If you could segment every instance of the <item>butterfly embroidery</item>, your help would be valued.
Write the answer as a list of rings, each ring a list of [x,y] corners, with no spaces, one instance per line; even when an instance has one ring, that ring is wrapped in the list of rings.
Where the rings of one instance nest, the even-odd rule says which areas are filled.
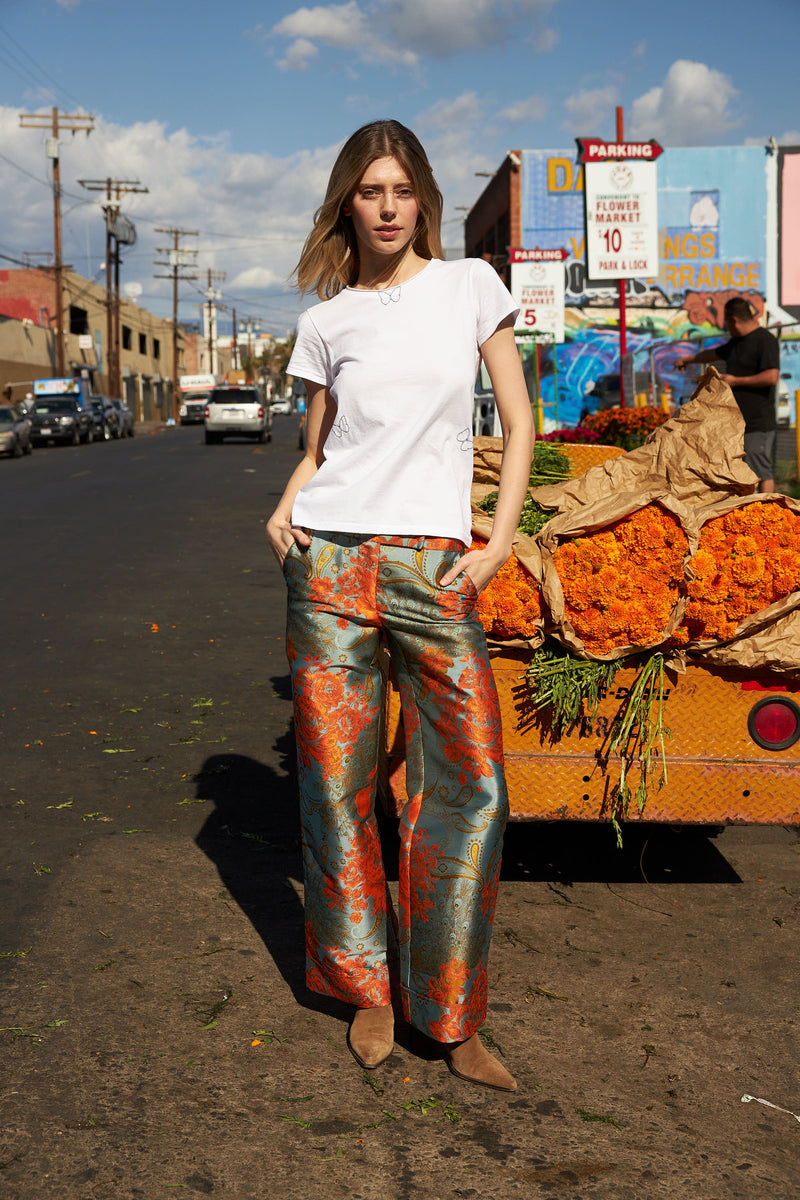
[[[456,435],[460,450],[463,452],[469,452],[472,448],[472,434],[470,428],[465,428]]]
[[[393,288],[384,290],[378,292],[382,305],[399,302],[401,295],[401,285],[397,285]]]
[[[344,415],[332,424],[332,432],[339,438],[350,432],[349,424],[346,417]]]

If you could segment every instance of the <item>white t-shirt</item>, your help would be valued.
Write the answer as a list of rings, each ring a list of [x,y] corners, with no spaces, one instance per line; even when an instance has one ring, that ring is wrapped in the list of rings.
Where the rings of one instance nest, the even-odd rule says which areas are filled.
[[[300,314],[295,347],[286,371],[291,374],[327,386],[337,405],[337,415],[324,447],[325,462],[294,499],[292,523],[313,529],[393,535],[418,534],[456,538],[469,546],[474,388],[482,345],[518,307],[491,265],[481,259],[433,260],[407,282],[382,291],[350,288]]]

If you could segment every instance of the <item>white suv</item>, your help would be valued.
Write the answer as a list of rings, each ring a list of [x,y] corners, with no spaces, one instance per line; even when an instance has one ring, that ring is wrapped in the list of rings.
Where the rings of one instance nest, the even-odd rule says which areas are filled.
[[[244,385],[217,386],[210,394],[205,410],[205,444],[220,443],[226,435],[252,438],[262,443],[271,440],[271,413],[259,389],[254,385]]]

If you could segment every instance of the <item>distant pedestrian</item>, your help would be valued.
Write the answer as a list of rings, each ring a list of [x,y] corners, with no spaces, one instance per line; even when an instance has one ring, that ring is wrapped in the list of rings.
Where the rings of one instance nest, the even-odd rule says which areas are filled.
[[[530,403],[512,333],[517,307],[491,265],[479,259],[443,261],[440,233],[442,198],[416,135],[396,121],[377,121],[353,133],[339,155],[296,271],[301,292],[314,291],[324,300],[301,315],[288,373],[303,380],[309,397],[306,451],[266,528],[288,584],[287,648],[292,673],[305,870],[307,981],[310,988],[356,1006],[347,1044],[360,1066],[372,1070],[388,1057],[394,1046],[394,1011],[437,1042],[452,1073],[470,1082],[512,1091],[517,1083],[477,1036],[487,1009],[487,961],[508,807],[497,693],[475,607],[478,594],[508,559],[528,481],[533,441]],[[401,696],[406,742],[406,805],[400,823],[399,928],[395,939],[374,808],[383,715],[381,649],[390,654]],[[493,533],[484,549],[470,551],[471,424],[475,379],[482,356],[492,381],[503,430],[503,461]]]
[[[730,387],[745,420],[744,457],[747,464],[759,478],[759,491],[774,492],[775,486],[773,465],[777,427],[775,400],[775,387],[779,379],[780,351],[777,339],[761,326],[750,304],[745,298],[738,296],[727,301],[724,310],[726,327],[731,335],[729,342],[676,361],[675,366],[678,371],[693,363],[710,363],[722,359],[727,371],[720,376]]]

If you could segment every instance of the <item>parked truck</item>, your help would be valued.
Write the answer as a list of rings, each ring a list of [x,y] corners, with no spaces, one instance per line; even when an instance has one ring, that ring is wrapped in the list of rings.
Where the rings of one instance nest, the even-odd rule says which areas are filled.
[[[198,424],[203,424],[206,405],[211,393],[217,382],[216,376],[211,374],[180,375],[179,384],[181,398],[179,417],[181,425]]]
[[[730,824],[800,825],[800,676],[689,663],[684,673],[668,672],[664,701],[666,782],[651,781],[643,810],[631,803],[626,819],[684,825],[719,826]],[[548,710],[536,709],[525,673],[532,651],[495,644],[490,646],[492,668],[499,696],[512,820],[610,821],[615,815],[615,786],[619,777],[618,763],[608,756],[609,733],[639,674],[641,661],[631,656],[617,672],[610,687],[601,690],[596,710],[584,704],[583,712],[562,731],[555,732]],[[389,678],[386,691],[382,793],[388,811],[399,812],[405,802],[405,741],[398,693]],[[566,446],[561,449],[573,462],[576,474],[620,450],[607,447]],[[634,789],[639,775],[634,765],[630,783]]]

